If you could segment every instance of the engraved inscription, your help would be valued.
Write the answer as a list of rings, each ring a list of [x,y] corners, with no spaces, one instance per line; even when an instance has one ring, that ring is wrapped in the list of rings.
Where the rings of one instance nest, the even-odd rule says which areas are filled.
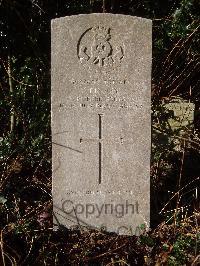
[[[98,69],[104,69],[106,70],[110,68],[116,67],[120,65],[124,57],[124,49],[123,45],[116,46],[112,44],[111,29],[107,27],[101,26],[96,26],[86,30],[81,36],[79,40],[77,49],[78,57],[80,61],[83,65],[87,65],[89,67],[95,67]]]
[[[121,191],[108,190],[100,191],[102,190],[88,191],[80,191],[66,190],[66,194],[69,195],[73,194],[76,195],[80,196],[85,194],[94,195],[105,194],[103,195],[107,194],[120,195],[122,194],[123,195],[125,194],[134,195],[133,191],[131,190],[119,190]]]
[[[76,79],[72,78],[70,81],[74,89],[72,94],[67,97],[67,102],[64,98],[58,107],[63,109],[67,109],[80,108],[86,110],[95,110],[98,112],[108,111],[112,110],[121,111],[135,110],[135,112],[140,112],[144,105],[142,98],[135,100],[135,97],[128,95],[127,97],[126,89],[129,83],[128,79],[118,79],[113,77],[109,78],[105,79],[100,78],[92,79]],[[134,91],[134,88],[131,89]]]

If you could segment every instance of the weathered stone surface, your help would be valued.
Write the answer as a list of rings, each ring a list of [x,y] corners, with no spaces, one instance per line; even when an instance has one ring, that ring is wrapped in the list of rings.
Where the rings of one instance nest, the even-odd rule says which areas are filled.
[[[138,227],[142,224],[149,225],[150,209],[150,161],[151,139],[151,114],[150,110],[151,94],[151,52],[152,48],[151,21],[146,19],[122,15],[104,14],[89,14],[60,18],[52,21],[52,122],[53,156],[53,186],[54,222],[68,227],[83,226],[103,227],[110,231],[128,234],[137,234]]]
[[[194,118],[195,104],[187,101],[179,97],[175,97],[170,100],[166,103],[163,104],[163,105],[165,109],[169,114],[168,124],[172,133],[174,133],[172,140],[175,145],[175,147],[174,147],[176,151],[181,151],[183,147],[187,146],[188,148],[190,145],[190,137],[194,124]]]
[[[169,121],[169,125],[171,126],[172,130],[179,129],[183,129],[183,132],[185,127],[186,131],[188,129],[193,125],[194,119],[194,114],[195,106],[194,104],[184,100],[184,99],[176,97],[176,98],[170,100],[169,102],[164,104],[165,109],[172,112],[172,114],[168,121]]]

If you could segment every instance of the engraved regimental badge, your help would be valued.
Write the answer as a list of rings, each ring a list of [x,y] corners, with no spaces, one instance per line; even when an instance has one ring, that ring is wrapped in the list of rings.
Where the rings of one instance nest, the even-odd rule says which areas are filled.
[[[90,68],[95,68],[101,70],[110,70],[114,69],[120,65],[124,57],[124,45],[117,45],[118,41],[112,34],[112,30],[110,28],[102,26],[97,26],[88,29],[82,34],[79,40],[77,49],[78,57],[81,63],[86,66]]]

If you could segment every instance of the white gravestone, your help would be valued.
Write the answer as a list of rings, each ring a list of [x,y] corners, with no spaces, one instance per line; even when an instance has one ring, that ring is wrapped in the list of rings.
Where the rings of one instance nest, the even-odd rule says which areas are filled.
[[[150,212],[150,162],[151,140],[151,93],[152,25],[150,20],[131,16],[108,14],[88,14],[60,18],[52,21],[52,130],[53,156],[53,187],[54,221],[55,225],[63,225],[69,228],[76,226],[101,228],[121,234],[137,234],[141,225],[149,226]]]

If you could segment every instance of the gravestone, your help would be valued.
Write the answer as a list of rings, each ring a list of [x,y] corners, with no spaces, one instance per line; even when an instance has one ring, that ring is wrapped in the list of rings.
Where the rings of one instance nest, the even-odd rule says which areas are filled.
[[[88,14],[60,18],[52,20],[52,106],[53,180],[54,228],[63,225],[69,228],[80,227],[104,228],[105,230],[122,234],[138,234],[140,227],[144,225],[149,226],[150,212],[150,161],[151,139],[151,73],[152,27],[150,20],[131,16],[108,14]]]
[[[173,138],[172,140],[175,146],[176,147],[174,147],[176,151],[181,151],[184,146],[190,147],[190,137],[194,124],[194,118],[195,104],[187,101],[183,99],[180,97],[175,97],[162,104],[168,113],[169,113],[168,124],[172,133],[173,133]]]

